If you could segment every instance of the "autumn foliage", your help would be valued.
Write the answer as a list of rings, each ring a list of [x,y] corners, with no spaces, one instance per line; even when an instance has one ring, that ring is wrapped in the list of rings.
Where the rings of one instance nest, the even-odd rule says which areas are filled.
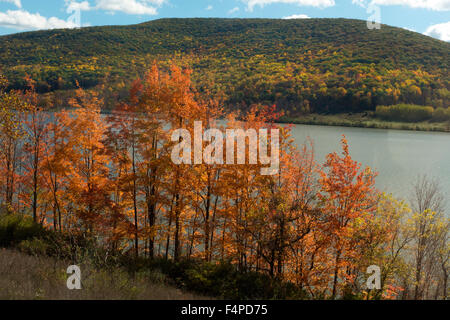
[[[400,238],[408,233],[399,222],[407,210],[375,189],[376,173],[352,160],[347,140],[342,136],[342,152],[329,154],[323,166],[315,161],[313,141],[308,141],[300,147],[295,146],[288,127],[275,124],[278,115],[272,107],[253,106],[245,115],[237,112],[224,114],[219,107],[220,103],[193,89],[190,78],[191,71],[174,66],[164,72],[155,64],[143,79],[138,79],[132,84],[128,99],[119,102],[109,115],[101,115],[103,102],[96,93],[78,89],[67,109],[52,113],[41,109],[31,81],[29,90],[8,97],[2,92],[0,169],[2,186],[0,204],[8,212],[15,211],[30,214],[37,223],[59,232],[82,235],[93,239],[107,250],[141,257],[174,259],[200,259],[210,262],[230,262],[240,271],[256,271],[296,285],[312,298],[382,297],[367,291],[364,286],[366,267],[372,264],[383,264],[383,286],[379,293],[394,298],[400,294],[406,270],[395,252],[405,247]],[[275,176],[260,175],[261,164],[247,165],[174,164],[169,157],[173,146],[170,136],[174,129],[184,128],[192,132],[194,121],[201,121],[209,127],[249,129],[276,128],[280,130],[280,170]],[[25,112],[13,113],[3,106],[23,100]]]

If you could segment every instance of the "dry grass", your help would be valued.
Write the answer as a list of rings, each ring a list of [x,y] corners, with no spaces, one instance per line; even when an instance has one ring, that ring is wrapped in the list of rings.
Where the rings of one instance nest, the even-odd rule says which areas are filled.
[[[110,272],[105,270],[96,270],[90,266],[81,264],[82,280],[82,290],[68,290],[66,284],[67,277],[66,270],[70,264],[47,257],[27,255],[13,250],[0,249],[0,300],[44,299],[53,300],[168,300],[205,299],[202,297],[188,294],[164,284],[164,276],[159,272],[140,273],[133,277],[124,271],[116,270]]]

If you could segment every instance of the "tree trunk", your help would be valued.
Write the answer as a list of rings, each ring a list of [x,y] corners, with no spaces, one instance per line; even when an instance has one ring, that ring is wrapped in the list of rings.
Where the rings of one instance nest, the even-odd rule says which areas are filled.
[[[334,300],[336,298],[337,290],[337,285],[339,269],[339,265],[341,252],[339,249],[336,254],[335,265],[334,275],[333,282],[332,297],[330,297]]]

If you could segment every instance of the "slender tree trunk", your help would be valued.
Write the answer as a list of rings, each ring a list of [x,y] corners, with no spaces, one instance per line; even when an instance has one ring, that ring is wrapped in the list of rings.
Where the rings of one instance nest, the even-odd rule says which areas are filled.
[[[415,280],[414,295],[414,300],[419,300],[420,294],[420,284],[422,280],[422,259],[420,256],[417,261],[416,268]]]
[[[168,230],[166,242],[165,254],[165,258],[167,261],[168,257],[170,244],[171,233],[172,219],[172,213],[173,203],[174,199],[172,199],[171,208],[169,212],[170,213],[169,215]]]
[[[155,242],[154,231],[156,220],[156,185],[155,187],[156,179],[156,174],[155,169],[149,167],[146,174],[150,175],[148,190],[147,206],[149,226],[151,233],[149,240],[149,254],[151,259],[155,258],[154,257]],[[156,160],[157,154],[156,156],[157,148],[157,136],[155,133],[152,140],[153,160]]]
[[[180,219],[181,211],[180,186],[180,178],[178,170],[177,169],[176,178],[176,182],[175,187],[176,185],[175,207],[175,224],[174,247],[174,260],[178,262],[180,255]],[[183,120],[180,116],[179,121],[180,128],[182,128],[183,124]],[[182,138],[180,136],[179,140],[180,144],[182,142]]]
[[[284,227],[284,219],[282,218],[280,225],[279,235],[278,244],[277,270],[277,277],[282,278],[283,269],[283,265],[284,245]]]
[[[132,152],[132,160],[133,180],[133,205],[134,213],[135,233],[135,253],[136,259],[139,255],[139,242],[138,227],[139,229],[138,222],[138,215],[137,200],[137,196],[136,175],[136,171],[135,152],[135,148],[133,143]]]
[[[337,287],[339,268],[339,264],[340,260],[341,252],[339,249],[336,254],[335,265],[334,276],[333,280],[332,297],[330,297],[334,300],[336,297],[337,291]]]
[[[175,212],[175,225],[174,244],[174,260],[177,261],[179,260],[180,252],[180,202],[180,197],[178,193],[176,196],[176,202],[175,207],[176,205]]]
[[[447,293],[448,275],[448,269],[445,264],[446,263],[442,263],[441,268],[442,266],[443,276],[443,284],[442,282],[443,288],[443,295],[442,299],[445,300],[447,300]]]
[[[211,196],[211,189],[209,175],[208,177],[208,182],[207,193],[206,197],[207,197],[206,201],[205,214],[205,232],[204,239],[205,261],[209,261],[210,254],[209,253],[210,247],[209,249],[210,239],[210,216]]]
[[[150,199],[148,199],[147,203],[148,217],[149,225],[151,232],[149,240],[149,255],[152,260],[154,257],[154,251],[155,243],[154,230],[156,218],[156,209],[154,197],[156,192],[154,186],[151,187],[150,195]]]
[[[55,206],[53,206],[53,226],[55,231],[57,231],[57,211]]]
[[[210,232],[210,252],[209,261],[213,260],[212,259],[213,250],[214,244],[214,236],[215,232],[217,207],[219,197],[216,196],[216,197],[213,210],[212,224]]]
[[[33,176],[33,201],[32,205],[33,215],[33,220],[36,224],[37,220],[37,216],[38,196],[38,164],[39,158],[38,150],[36,150],[35,153]]]
[[[271,252],[269,264],[269,273],[271,278],[275,277],[274,276],[275,262],[275,252],[273,248],[272,247]]]

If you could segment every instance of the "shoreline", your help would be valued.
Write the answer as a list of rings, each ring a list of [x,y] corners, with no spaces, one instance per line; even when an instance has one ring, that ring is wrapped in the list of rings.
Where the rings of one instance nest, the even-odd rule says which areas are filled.
[[[331,126],[363,128],[396,130],[409,131],[436,132],[450,133],[450,122],[421,122],[415,123],[383,121],[372,116],[363,116],[363,114],[343,114],[327,115],[311,114],[301,118],[293,118],[284,116],[277,121],[278,123],[287,124],[315,125],[322,126]]]

